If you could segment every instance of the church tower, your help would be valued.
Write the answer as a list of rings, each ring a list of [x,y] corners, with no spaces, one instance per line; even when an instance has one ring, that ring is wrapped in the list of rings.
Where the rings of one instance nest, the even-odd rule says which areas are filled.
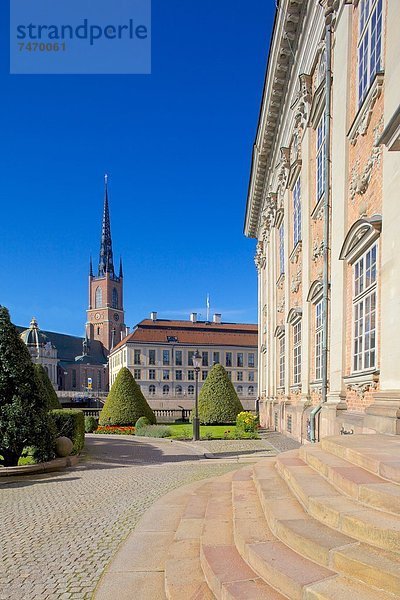
[[[119,275],[115,275],[113,256],[108,197],[108,178],[106,174],[105,179],[104,206],[103,213],[99,262],[97,275],[94,275],[92,262],[90,258],[89,281],[89,307],[87,312],[86,335],[89,341],[94,340],[100,340],[108,352],[125,336],[126,328],[124,321],[123,294],[123,281],[122,260],[120,260]]]

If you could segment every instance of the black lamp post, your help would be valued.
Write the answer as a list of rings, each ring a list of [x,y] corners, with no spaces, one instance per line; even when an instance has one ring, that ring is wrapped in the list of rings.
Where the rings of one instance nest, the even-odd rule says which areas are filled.
[[[198,411],[198,386],[199,374],[202,364],[202,357],[197,349],[193,357],[193,364],[195,372],[195,408],[193,420],[193,440],[196,441],[200,440],[200,425]]]

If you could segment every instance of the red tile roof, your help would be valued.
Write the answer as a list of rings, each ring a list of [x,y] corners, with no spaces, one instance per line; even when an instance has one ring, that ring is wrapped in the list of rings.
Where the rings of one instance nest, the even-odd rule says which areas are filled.
[[[233,346],[252,347],[256,348],[258,343],[258,326],[254,324],[222,323],[212,323],[171,320],[167,320],[157,319],[155,322],[149,319],[145,319],[138,324],[133,332],[115,346],[112,352],[129,342],[152,343],[166,344],[173,343],[195,346],[204,346],[208,345],[217,346]],[[176,341],[170,338],[176,338]]]

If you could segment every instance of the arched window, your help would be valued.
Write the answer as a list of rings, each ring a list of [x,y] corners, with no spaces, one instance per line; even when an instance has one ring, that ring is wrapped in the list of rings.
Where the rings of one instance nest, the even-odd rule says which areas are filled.
[[[237,389],[237,393],[238,395],[242,395],[243,393],[243,386],[238,386]]]
[[[169,395],[169,391],[170,391],[169,385],[164,385],[163,388],[163,395]]]
[[[155,391],[156,391],[155,385],[150,385],[149,388],[149,395],[155,395]]]
[[[98,325],[97,330],[97,335],[100,335],[100,328]]]
[[[96,289],[95,296],[95,307],[98,308],[102,307],[102,291],[101,287],[97,287]]]
[[[249,386],[248,391],[248,395],[250,396],[254,395],[254,386]]]
[[[113,288],[112,295],[112,307],[115,309],[119,308],[118,307],[118,293],[116,288]]]
[[[191,384],[188,388],[188,395],[193,395],[194,393],[194,386],[192,385]]]
[[[178,385],[176,388],[176,394],[177,396],[181,396],[182,394],[182,386]]]

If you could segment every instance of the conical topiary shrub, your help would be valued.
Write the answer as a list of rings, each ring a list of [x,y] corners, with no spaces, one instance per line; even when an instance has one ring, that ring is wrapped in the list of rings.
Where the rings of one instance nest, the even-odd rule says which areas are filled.
[[[34,367],[38,385],[42,399],[44,404],[48,410],[58,409],[62,408],[56,393],[48,375],[42,365],[38,364],[35,364]]]
[[[128,368],[123,367],[119,372],[112,386],[100,415],[99,420],[99,425],[104,426],[108,425],[119,426],[134,426],[138,419],[143,416],[147,417],[151,424],[155,424],[156,420],[155,415],[146,400],[140,388],[134,379]]]
[[[212,367],[202,388],[199,395],[199,412],[200,422],[204,424],[221,424],[235,422],[238,414],[243,411],[243,407],[238,397],[233,385],[224,368],[221,364],[217,364]]]

